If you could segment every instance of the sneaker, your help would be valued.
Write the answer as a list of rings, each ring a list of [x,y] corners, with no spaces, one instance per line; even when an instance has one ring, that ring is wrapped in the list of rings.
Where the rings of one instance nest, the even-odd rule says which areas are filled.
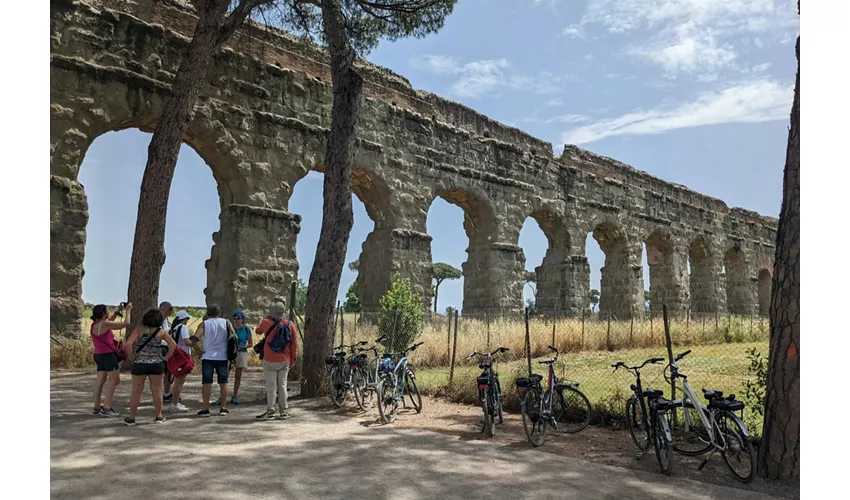
[[[219,398],[212,404],[215,406],[220,406],[221,404],[221,398]]]
[[[230,401],[232,404],[236,404],[236,405],[240,404],[239,398],[237,396],[233,396]]]
[[[273,411],[267,411],[262,414],[257,416],[256,415],[256,419],[261,420],[272,420],[276,417]]]
[[[202,417],[210,417],[211,415],[209,410],[202,410],[198,412],[197,411],[197,416]]]
[[[103,408],[102,406],[99,408],[93,408],[92,413],[93,416],[102,416],[103,414]]]
[[[173,399],[173,398],[172,394],[168,393],[163,395],[163,402],[167,403],[171,403]]]
[[[185,412],[189,409],[185,406],[180,402],[179,401],[176,405],[176,411],[181,412]]]
[[[112,418],[119,417],[120,415],[119,413],[115,412],[113,408],[109,408],[107,409],[101,409],[101,415]]]
[[[225,416],[229,414],[229,410],[225,408],[221,408],[219,412],[219,416]]]
[[[291,418],[291,414],[287,411],[282,411],[277,418],[277,420],[286,420],[290,418]]]
[[[165,423],[166,419],[164,416],[158,416],[157,418],[156,416],[154,423],[157,424]]]
[[[127,416],[124,420],[124,425],[129,426],[135,426],[135,419],[132,419],[128,417]]]

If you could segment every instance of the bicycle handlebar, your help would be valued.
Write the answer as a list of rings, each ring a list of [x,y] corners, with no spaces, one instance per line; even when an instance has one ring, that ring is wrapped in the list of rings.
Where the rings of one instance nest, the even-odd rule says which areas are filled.
[[[502,353],[511,351],[510,349],[502,347],[497,348],[497,349],[490,353],[475,351],[467,356],[467,359],[471,359],[473,356],[477,355],[487,357],[491,357],[495,354]]]
[[[636,366],[632,366],[626,365],[623,361],[619,360],[610,366],[616,370],[620,367],[630,370],[638,370],[642,368],[647,364],[656,364],[664,361],[664,358],[657,357],[646,360],[641,364]]]
[[[692,352],[690,349],[678,355],[674,358],[674,362],[676,362],[682,359],[686,356]]]

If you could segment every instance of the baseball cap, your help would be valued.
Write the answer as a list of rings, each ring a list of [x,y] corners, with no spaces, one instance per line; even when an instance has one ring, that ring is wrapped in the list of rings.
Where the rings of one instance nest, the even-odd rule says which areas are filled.
[[[233,316],[234,318],[245,319],[245,314],[241,311],[236,311]]]
[[[187,311],[183,310],[181,310],[176,313],[176,318],[177,320],[181,320],[190,318],[190,316]]]

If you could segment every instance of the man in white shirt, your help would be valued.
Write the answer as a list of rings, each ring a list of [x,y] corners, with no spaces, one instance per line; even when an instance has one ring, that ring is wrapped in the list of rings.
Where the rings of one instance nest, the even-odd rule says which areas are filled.
[[[211,415],[209,410],[214,371],[220,388],[221,408],[219,412],[220,417],[229,414],[227,408],[229,363],[227,355],[227,343],[228,335],[236,335],[232,323],[221,317],[221,309],[216,305],[207,307],[207,319],[200,324],[194,335],[203,341],[202,360],[202,387],[203,409],[196,414],[201,417],[207,417]]]
[[[166,333],[170,332],[170,324],[168,318],[173,312],[173,307],[171,303],[166,300],[159,305],[159,310],[163,317],[163,322],[162,327]],[[163,378],[163,403],[172,403],[173,397],[171,393],[171,383],[168,379],[167,373]],[[166,341],[162,340],[160,344],[166,348],[168,345]]]

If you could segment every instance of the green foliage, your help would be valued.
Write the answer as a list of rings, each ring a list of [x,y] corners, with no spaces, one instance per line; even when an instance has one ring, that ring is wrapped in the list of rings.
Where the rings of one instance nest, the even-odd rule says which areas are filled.
[[[760,435],[762,429],[764,417],[767,380],[767,374],[768,362],[754,347],[747,350],[747,358],[750,363],[748,370],[748,375],[756,380],[746,380],[743,385],[744,391],[743,401],[750,411],[745,413],[746,425],[752,435]]]
[[[593,289],[591,289],[589,293],[588,299],[591,307],[591,310],[596,307],[599,303],[600,298],[600,294],[599,290]]]
[[[307,286],[301,278],[298,278],[296,282],[296,292],[295,309],[296,313],[303,316],[305,314],[307,298]]]
[[[537,275],[535,271],[530,271],[526,270],[524,275],[524,279],[525,283],[536,283],[537,281]]]
[[[367,54],[376,47],[381,39],[393,41],[408,37],[421,38],[442,28],[446,18],[452,11],[457,0],[338,0],[345,20],[345,31],[353,49],[361,56]],[[302,0],[278,0],[274,6],[262,10],[259,16],[264,21],[321,43],[326,42],[322,26],[322,17],[321,0],[315,3]]]
[[[533,316],[537,314],[538,313],[537,308],[536,301],[533,299],[527,299],[526,302],[526,307],[528,311],[528,316]]]
[[[349,270],[356,272],[359,272],[359,259],[349,262],[348,266]]]
[[[344,312],[349,313],[354,313],[361,312],[361,307],[359,299],[357,292],[357,280],[351,283],[346,294],[346,299],[343,306]]]
[[[437,282],[437,288],[445,279],[451,280],[458,279],[463,276],[462,271],[446,263],[441,262],[432,264],[432,273],[433,277]]]
[[[412,291],[409,279],[401,279],[400,273],[395,273],[391,287],[380,300],[381,312],[378,319],[378,327],[380,332],[387,335],[388,339],[384,345],[391,351],[399,351],[409,346],[422,331],[424,325],[423,321],[422,298],[420,294]]]
[[[445,309],[445,313],[447,316],[451,316],[456,310],[454,307],[450,306],[449,306]]]

